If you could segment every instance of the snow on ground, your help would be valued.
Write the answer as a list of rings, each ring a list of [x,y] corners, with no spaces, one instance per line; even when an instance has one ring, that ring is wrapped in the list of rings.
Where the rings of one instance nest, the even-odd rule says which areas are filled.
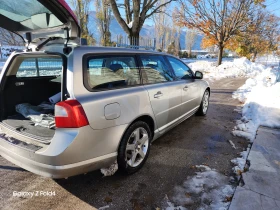
[[[242,114],[242,118],[236,122],[237,124],[232,132],[233,135],[243,137],[247,139],[252,143],[254,141],[258,127],[261,126],[276,127],[280,127],[280,68],[272,68],[271,66],[267,68],[260,64],[254,64],[247,60],[246,62],[252,69],[256,69],[256,74],[250,74],[244,85],[239,88],[238,90],[233,93],[233,97],[239,100],[243,104],[242,109],[237,108],[236,111]],[[236,165],[233,169],[234,173],[239,177],[241,173],[245,170],[246,161],[248,154],[250,150],[250,144],[246,151],[243,151],[240,155],[241,157],[236,158],[230,161]]]
[[[101,173],[105,176],[111,176],[115,174],[118,169],[118,164],[116,160],[114,163],[107,168],[104,168],[100,169]]]
[[[242,118],[236,122],[237,124],[232,132],[233,135],[243,137],[253,142],[255,138],[256,133],[259,126],[280,127],[280,77],[279,58],[268,56],[264,58],[259,58],[258,61],[265,61],[266,66],[257,63],[253,63],[245,58],[239,58],[232,61],[225,61],[219,66],[217,68],[215,62],[203,61],[199,61],[189,64],[193,71],[197,71],[198,70],[204,72],[205,78],[214,79],[219,79],[229,77],[248,77],[248,78],[243,86],[233,93],[233,97],[239,100],[243,104],[242,108],[238,107],[234,110],[242,114]],[[250,148],[249,148],[240,154],[241,157],[236,158],[231,161],[236,166],[232,169],[238,177],[244,170],[246,163],[246,161]]]
[[[236,136],[240,136],[246,138],[252,142],[255,138],[256,132],[259,126],[265,126],[274,128],[276,127],[280,127],[280,82],[279,78],[280,74],[280,70],[278,69],[267,68],[255,76],[251,78],[247,79],[244,85],[234,92],[233,97],[237,99],[244,104],[242,110],[242,119],[237,121],[237,125],[232,133]]]
[[[261,72],[265,69],[264,66],[257,64],[252,63],[248,60],[245,58],[238,58],[231,61],[227,61],[223,62],[220,66],[216,67],[216,62],[203,61],[199,61],[192,63],[188,64],[191,69],[195,72],[195,71],[199,71],[203,72],[205,78],[216,79],[218,79],[230,77],[241,77],[254,76]]]
[[[234,91],[233,97],[237,99],[244,104],[242,110],[240,110],[242,114],[242,118],[237,121],[237,125],[233,132],[234,135],[244,137],[248,139],[252,142],[255,137],[258,126],[280,127],[280,70],[277,65],[272,68],[271,66],[267,68],[263,65],[251,62],[245,58],[239,58],[232,61],[226,61],[217,67],[215,62],[203,61],[199,61],[189,64],[193,71],[197,71],[198,70],[204,72],[205,78],[218,79],[229,77],[248,77],[246,83],[235,92]],[[273,56],[271,61],[280,61]],[[265,60],[270,63],[269,56]]]
[[[239,177],[244,171],[246,166],[246,162],[250,149],[250,145],[247,149],[247,150],[244,151],[239,154],[241,156],[231,160],[232,163],[236,165],[232,168],[232,169],[236,176]]]
[[[166,210],[183,210],[188,209],[188,206],[195,203],[200,205],[197,209],[203,210],[212,209],[219,210],[223,210],[228,209],[229,203],[234,192],[234,188],[230,185],[228,185],[229,179],[225,176],[219,173],[215,170],[208,167],[204,165],[200,165],[195,167],[201,171],[196,173],[196,175],[192,177],[188,177],[186,181],[183,184],[183,186],[177,186],[175,189],[175,195],[171,199],[171,201],[168,200]]]

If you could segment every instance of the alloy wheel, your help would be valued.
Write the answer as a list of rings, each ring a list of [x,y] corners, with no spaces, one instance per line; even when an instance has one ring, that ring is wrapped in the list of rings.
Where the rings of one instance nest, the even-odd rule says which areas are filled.
[[[149,139],[148,132],[142,127],[138,127],[140,128],[135,129],[130,136],[128,142],[126,146],[126,161],[128,165],[132,167],[136,167],[143,161],[146,156],[148,150],[149,144]]]
[[[207,111],[209,104],[209,93],[207,90],[204,95],[203,102],[203,113],[205,114]]]

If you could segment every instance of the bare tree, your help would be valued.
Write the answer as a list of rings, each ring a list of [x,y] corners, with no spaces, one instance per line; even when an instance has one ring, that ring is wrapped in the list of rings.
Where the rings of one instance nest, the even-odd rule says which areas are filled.
[[[163,7],[167,5],[174,0],[168,0],[164,3],[158,5],[158,0],[122,0],[118,3],[117,4],[117,0],[109,0],[111,5],[112,11],[117,21],[125,32],[126,32],[130,39],[130,44],[137,45],[139,45],[139,37],[140,31],[146,19],[150,18],[153,14],[162,12]],[[121,14],[122,10],[124,10],[124,18]]]
[[[86,39],[88,44],[90,45],[94,45],[96,41],[95,40],[92,32],[91,34],[88,27],[89,22],[89,18],[90,6],[92,2],[92,0],[70,0],[70,2],[74,12],[78,19],[80,24],[81,32],[81,38],[85,38]]]
[[[191,52],[197,38],[197,32],[194,30],[189,29],[186,31],[185,40],[185,46],[188,51],[188,56],[191,57]]]
[[[155,13],[153,16],[153,19],[154,23],[156,40],[157,46],[157,50],[158,48],[161,52],[162,51],[167,48],[166,45],[165,39],[167,34],[167,31],[171,30],[170,16],[166,13],[170,12],[168,11],[166,6],[165,6],[160,10],[163,12],[159,13]],[[157,4],[158,5],[160,5],[166,2],[168,0],[159,0]]]
[[[176,26],[178,25],[172,24],[171,33],[171,39],[170,39],[173,43],[174,41],[175,47],[175,51],[173,55],[178,56],[179,56],[179,53],[181,49],[179,48],[181,48],[180,43],[181,30],[180,27]],[[172,20],[174,20],[174,13],[172,16]]]
[[[96,11],[96,15],[98,28],[100,32],[101,36],[101,44],[104,46],[111,46],[111,38],[110,27],[112,11],[108,0],[95,0]]]
[[[248,22],[248,16],[253,10],[254,5],[262,2],[264,0],[181,0],[181,9],[177,11],[179,15],[177,17],[178,23],[186,26],[191,28],[195,28],[201,31],[208,37],[214,41],[219,48],[218,65],[220,65],[222,61],[222,57],[224,48],[227,42],[241,30]]]
[[[23,46],[25,44],[23,40],[16,34],[5,29],[1,28],[0,29],[0,43],[1,45],[18,46]]]

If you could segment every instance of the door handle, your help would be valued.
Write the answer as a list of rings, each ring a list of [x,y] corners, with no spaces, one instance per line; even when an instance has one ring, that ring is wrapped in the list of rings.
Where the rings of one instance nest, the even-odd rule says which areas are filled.
[[[154,96],[154,98],[159,98],[164,95],[162,93],[161,91],[158,91]]]
[[[188,89],[188,86],[186,86],[182,89],[185,91],[189,90]]]

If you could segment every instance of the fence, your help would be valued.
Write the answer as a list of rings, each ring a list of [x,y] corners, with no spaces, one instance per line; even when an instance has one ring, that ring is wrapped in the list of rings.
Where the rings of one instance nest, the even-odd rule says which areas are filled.
[[[131,38],[130,40],[130,37],[121,35],[117,35],[117,38],[116,47],[121,47],[137,49],[154,50],[156,49],[156,40],[155,38],[151,38],[141,37],[139,39],[137,38]]]
[[[24,49],[24,47],[22,46],[0,46],[0,57],[1,61],[3,59],[7,59],[10,55],[12,52],[16,51],[20,51]]]
[[[265,55],[267,56],[263,56],[256,59],[256,63],[258,63],[262,64],[266,66],[271,66],[278,67],[276,66],[280,67],[280,58],[278,56],[272,55]]]

